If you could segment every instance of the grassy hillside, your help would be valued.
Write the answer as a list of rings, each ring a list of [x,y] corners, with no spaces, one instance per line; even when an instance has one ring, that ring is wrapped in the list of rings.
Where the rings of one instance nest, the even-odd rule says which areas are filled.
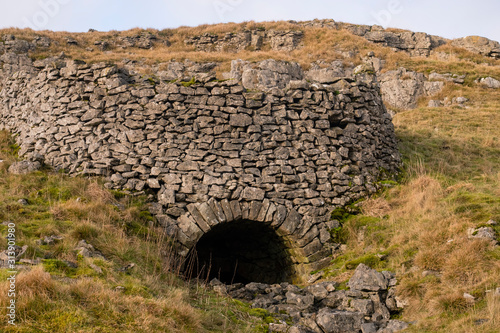
[[[0,188],[0,222],[13,221],[16,225],[16,242],[18,246],[29,245],[24,258],[35,260],[42,257],[41,263],[20,270],[16,282],[17,294],[16,299],[17,327],[8,326],[5,319],[0,320],[0,332],[231,332],[246,332],[259,326],[260,318],[249,316],[249,309],[237,302],[217,296],[198,284],[188,284],[179,279],[177,266],[171,254],[170,245],[162,229],[156,227],[146,205],[146,196],[127,197],[118,192],[112,193],[104,189],[97,179],[72,178],[46,169],[27,175],[12,175],[7,172],[7,167],[15,158],[16,147],[7,132],[0,132]],[[104,257],[87,258],[77,254],[75,248],[82,238],[95,247]],[[6,319],[4,305],[8,303],[7,269],[0,269],[0,303],[2,307],[2,317]],[[7,249],[7,226],[0,224],[0,249]],[[39,241],[52,235],[61,236],[62,240],[53,244],[44,244]],[[18,204],[19,199],[27,199],[27,205]],[[127,270],[122,269],[133,262],[134,267]]]
[[[236,54],[195,52],[182,41],[187,37],[207,32],[222,33],[260,26],[282,29],[298,29],[285,22],[217,25],[150,32],[170,37],[171,47],[158,45],[152,50],[86,51],[96,40],[140,33],[139,29],[131,31],[72,35],[81,45],[67,48],[63,43],[64,33],[23,30],[1,30],[0,35],[10,33],[29,39],[36,35],[45,35],[61,42],[47,51],[30,54],[35,59],[64,50],[68,56],[89,61],[114,61],[125,57],[153,64],[170,60],[221,61],[220,71],[227,71],[231,59],[260,60],[270,58],[298,61],[305,67],[317,59],[328,61],[340,59],[357,64],[368,50],[387,61],[385,70],[403,67],[422,72],[468,74],[464,85],[449,83],[435,99],[462,96],[469,98],[466,108],[454,107],[428,108],[424,98],[417,109],[397,112],[393,120],[404,162],[400,183],[386,184],[386,190],[360,203],[356,214],[345,217],[342,229],[334,236],[345,244],[345,251],[326,270],[325,279],[345,282],[359,262],[363,262],[377,269],[393,270],[398,275],[400,296],[410,304],[402,314],[402,320],[414,322],[408,332],[497,332],[500,325],[500,296],[494,296],[494,289],[500,286],[500,247],[487,241],[468,237],[468,229],[483,226],[490,220],[500,221],[500,91],[482,88],[473,83],[476,78],[490,76],[500,79],[500,60],[485,58],[444,44],[439,50],[447,57],[414,58],[368,42],[343,30],[304,28],[304,48],[287,53],[265,50],[257,52],[245,51]],[[103,189],[99,179],[71,178],[47,169],[24,176],[10,175],[6,169],[16,158],[16,147],[7,133],[0,133],[0,218],[0,222],[11,221],[16,222],[18,246],[29,245],[25,258],[44,258],[40,263],[19,273],[17,283],[17,302],[18,326],[13,328],[0,321],[0,331],[12,332],[252,332],[265,330],[265,321],[273,320],[239,302],[218,296],[199,284],[189,284],[178,278],[178,268],[165,235],[147,211],[147,196],[130,197]],[[74,249],[82,238],[92,245],[106,258],[83,258]],[[7,304],[6,269],[0,269],[0,304]],[[63,236],[62,241],[45,246],[40,240],[52,235]],[[336,50],[357,50],[359,54],[351,58],[343,58]],[[7,226],[0,225],[0,234],[7,235]],[[471,294],[476,300],[468,302],[463,293]],[[1,237],[0,249],[6,248],[6,239]],[[18,199],[27,199],[27,205],[19,204]],[[493,228],[500,234],[500,223]],[[133,262],[134,268],[122,270]]]
[[[410,70],[446,72],[465,74],[473,74],[468,78],[472,83],[476,76],[487,75],[500,78],[500,59],[487,58],[453,46],[450,42],[435,49],[436,53],[428,58],[411,58],[404,52],[395,52],[390,48],[372,43],[343,29],[305,27],[281,21],[277,22],[251,22],[233,23],[159,30],[138,28],[126,31],[119,31],[76,33],[45,31],[34,31],[30,29],[0,29],[0,37],[11,33],[18,38],[31,41],[36,37],[49,37],[53,42],[48,49],[38,48],[29,54],[34,59],[41,59],[64,52],[69,58],[83,60],[89,63],[102,61],[117,62],[125,58],[147,65],[142,70],[146,73],[150,71],[149,65],[156,65],[173,60],[178,61],[190,60],[203,62],[212,61],[221,63],[216,71],[220,74],[229,70],[231,60],[238,59],[257,61],[273,58],[277,60],[294,61],[300,63],[304,68],[308,68],[312,62],[319,60],[330,62],[334,60],[343,60],[347,63],[358,65],[368,51],[374,51],[377,56],[386,60],[385,71],[403,66]],[[302,47],[290,52],[273,51],[269,45],[264,45],[261,51],[254,51],[250,48],[237,53],[196,51],[194,46],[183,43],[187,38],[204,34],[216,34],[222,37],[227,33],[236,33],[247,30],[299,30],[304,32]],[[112,44],[120,38],[142,35],[140,34],[151,34],[159,37],[151,49],[131,48],[121,48]],[[101,50],[94,43],[110,41],[109,49]],[[71,37],[78,45],[67,45],[67,37]],[[168,45],[163,42],[168,40]]]
[[[403,314],[403,319],[417,322],[408,332],[497,332],[500,324],[500,297],[492,292],[499,286],[500,266],[500,247],[488,241],[468,238],[468,229],[484,226],[491,219],[500,221],[500,144],[498,134],[500,123],[500,110],[499,95],[490,93],[488,98],[477,103],[476,96],[481,100],[481,91],[471,92],[469,96],[473,101],[471,108],[424,108],[398,113],[394,120],[405,164],[401,183],[360,204],[360,213],[344,221],[344,231],[341,236],[347,245],[346,253],[334,260],[328,271],[328,276],[341,281],[347,278],[351,269],[360,262],[364,262],[375,268],[396,271],[400,281],[399,294],[410,303]],[[475,302],[468,302],[463,296],[465,292],[476,297]],[[499,235],[500,224],[493,227]]]

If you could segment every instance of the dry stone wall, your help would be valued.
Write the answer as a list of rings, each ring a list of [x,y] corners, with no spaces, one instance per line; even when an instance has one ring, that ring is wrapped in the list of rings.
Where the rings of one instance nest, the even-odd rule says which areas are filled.
[[[106,176],[109,188],[154,192],[158,202],[151,207],[158,220],[178,241],[179,253],[185,256],[201,237],[218,224],[245,220],[266,224],[284,239],[293,263],[293,270],[298,273],[321,266],[331,251],[329,229],[337,226],[329,217],[331,210],[375,191],[378,180],[397,171],[400,160],[391,119],[382,102],[377,84],[361,76],[354,78],[340,78],[329,84],[311,84],[305,81],[290,81],[286,88],[266,92],[246,90],[237,80],[217,81],[190,84],[170,83],[129,74],[126,70],[102,63],[91,65],[77,61],[54,58],[33,63],[26,57],[6,54],[1,59],[0,128],[12,131],[21,147],[20,154],[28,159],[40,161],[74,175],[81,174]]]

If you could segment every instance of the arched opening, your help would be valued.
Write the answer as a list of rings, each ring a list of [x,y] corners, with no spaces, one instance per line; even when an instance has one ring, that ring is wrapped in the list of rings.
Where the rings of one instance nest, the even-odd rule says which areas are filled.
[[[210,279],[216,278],[225,284],[257,282],[271,284],[289,281],[293,280],[293,268],[292,263],[283,241],[270,226],[259,222],[249,221],[236,221],[217,225],[202,237],[191,251],[189,258],[190,263],[187,268],[191,278]]]

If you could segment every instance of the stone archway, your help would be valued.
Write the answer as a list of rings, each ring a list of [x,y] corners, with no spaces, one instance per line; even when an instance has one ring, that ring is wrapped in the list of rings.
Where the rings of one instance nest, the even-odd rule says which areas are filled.
[[[270,284],[288,281],[292,281],[295,275],[292,259],[285,243],[268,224],[248,220],[242,220],[219,224],[212,228],[208,233],[204,234],[192,249],[188,259],[187,275],[204,279],[218,278],[222,282],[228,284],[257,282]]]
[[[188,204],[187,213],[179,217],[176,226],[176,237],[178,244],[178,253],[185,258],[184,270],[191,276],[210,277],[219,277],[226,282],[245,282],[249,281],[273,283],[286,281],[293,282],[299,281],[304,273],[317,268],[322,264],[320,259],[326,259],[330,250],[324,246],[324,231],[293,209],[273,202],[267,199],[260,201],[232,201],[224,200],[218,201],[212,198],[208,202]],[[256,242],[255,247],[247,242]],[[258,272],[259,267],[263,272]]]

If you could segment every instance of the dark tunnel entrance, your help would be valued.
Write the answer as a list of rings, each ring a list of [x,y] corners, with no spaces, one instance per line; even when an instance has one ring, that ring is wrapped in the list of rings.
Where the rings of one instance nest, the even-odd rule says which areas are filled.
[[[211,279],[216,278],[225,284],[257,282],[270,284],[284,282],[291,282],[293,275],[292,261],[288,254],[284,243],[271,227],[260,222],[248,221],[238,221],[218,225],[213,228],[200,239],[195,247],[191,250],[187,272],[190,278]]]

